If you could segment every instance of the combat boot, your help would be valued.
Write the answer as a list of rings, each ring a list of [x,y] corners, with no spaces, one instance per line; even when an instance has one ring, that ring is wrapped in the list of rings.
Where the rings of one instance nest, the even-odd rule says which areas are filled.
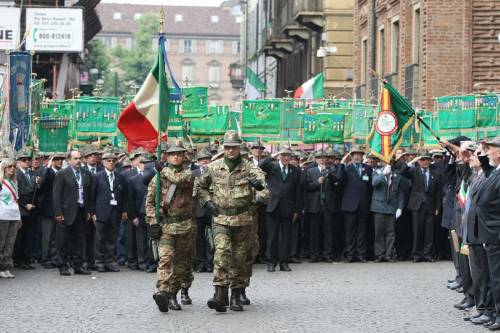
[[[210,309],[214,309],[218,312],[225,312],[227,311],[226,304],[228,296],[228,288],[220,286],[215,286],[215,293],[213,298],[211,298],[207,301],[207,305]]]
[[[243,311],[243,307],[241,303],[241,289],[237,288],[233,288],[232,290],[231,288],[230,306],[230,310],[235,311]]]
[[[177,300],[177,294],[173,294],[172,293],[168,294],[169,297],[168,306],[170,310],[182,310],[182,309]]]
[[[191,305],[192,303],[192,301],[188,293],[188,288],[181,288],[181,304],[184,305]]]
[[[246,294],[246,290],[247,289],[243,288],[241,289],[240,290],[240,303],[243,305],[250,305],[251,302],[250,301],[247,297]]]
[[[162,291],[159,291],[153,295],[153,299],[154,299],[158,307],[161,312],[168,312],[168,306],[169,298],[168,294]]]

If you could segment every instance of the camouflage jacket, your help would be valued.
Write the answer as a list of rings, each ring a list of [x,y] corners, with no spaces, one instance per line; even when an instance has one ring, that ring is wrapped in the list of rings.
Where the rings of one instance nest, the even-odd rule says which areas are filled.
[[[254,222],[256,215],[256,191],[249,185],[249,180],[254,177],[260,180],[265,187],[265,178],[264,173],[250,162],[244,159],[231,173],[222,158],[210,164],[202,176],[196,179],[196,194],[202,205],[211,200],[220,209],[220,215],[214,218],[214,223],[233,226],[243,226],[248,225]],[[261,193],[267,191],[265,188]]]
[[[175,171],[169,168],[164,168],[161,173],[161,198],[160,221],[165,224],[163,227],[164,232],[171,234],[180,234],[189,232],[192,228],[192,219],[195,200],[192,195],[194,183],[194,173],[190,170]],[[151,181],[149,185],[146,200],[146,219],[148,224],[157,224],[156,213],[156,192],[157,180],[156,175]],[[169,188],[172,184],[176,184],[176,189],[168,207],[165,206],[164,200]]]

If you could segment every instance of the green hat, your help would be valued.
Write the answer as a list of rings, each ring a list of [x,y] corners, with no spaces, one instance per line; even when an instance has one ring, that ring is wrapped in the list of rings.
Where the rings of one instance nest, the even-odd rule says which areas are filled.
[[[243,142],[242,141],[239,134],[234,130],[229,130],[224,134],[224,138],[223,145],[226,146],[241,146],[239,145]]]
[[[358,153],[365,154],[364,150],[358,145],[353,145],[350,150],[349,154]]]
[[[100,152],[96,147],[90,144],[86,144],[80,148],[80,151],[83,157],[86,157],[93,154],[99,154]]]
[[[143,163],[148,163],[154,161],[154,159],[152,155],[148,152],[144,152],[146,153],[141,154],[139,158],[139,162],[145,164]]]
[[[250,149],[265,149],[265,146],[259,141],[255,141],[254,143],[253,141],[250,147]]]
[[[325,152],[323,150],[319,150],[315,152],[314,153],[314,157],[318,158],[321,157],[325,156]]]
[[[212,156],[211,152],[207,149],[201,149],[197,154],[196,158],[197,160],[206,159],[210,159]]]
[[[179,152],[187,152],[187,150],[184,145],[182,140],[177,140],[172,144],[171,144],[166,152],[168,155],[168,153]]]
[[[241,143],[240,148],[240,153],[241,155],[245,155],[249,154],[250,150],[249,152],[248,146],[244,143]]]
[[[220,144],[212,144],[209,149],[212,154],[218,153],[217,152],[219,145]]]
[[[279,145],[279,149],[277,154],[292,154],[292,150],[289,144],[287,143],[282,143]]]
[[[143,154],[147,152],[144,148],[140,147],[133,150],[130,153],[128,157],[130,158],[128,159],[134,159],[141,156]]]
[[[117,159],[117,155],[113,152],[111,151],[107,151],[103,153],[102,159],[104,160],[111,159],[115,159],[115,160]]]
[[[492,139],[486,140],[486,143],[490,146],[496,147],[500,147],[500,136],[498,136]]]
[[[161,142],[160,144],[160,148],[162,152],[166,152],[169,148],[169,144],[166,142]]]
[[[127,167],[132,165],[131,162],[131,160],[127,157],[123,159],[122,162],[121,161],[123,167]]]
[[[328,148],[327,150],[326,148],[325,155],[325,156],[330,157],[335,157],[336,155],[335,150],[334,152],[333,148]]]
[[[18,151],[16,155],[16,160],[21,160],[19,159],[27,158],[32,159],[31,150],[29,148],[25,147]]]
[[[430,153],[426,151],[422,152],[419,155],[419,159],[432,159],[432,157]]]

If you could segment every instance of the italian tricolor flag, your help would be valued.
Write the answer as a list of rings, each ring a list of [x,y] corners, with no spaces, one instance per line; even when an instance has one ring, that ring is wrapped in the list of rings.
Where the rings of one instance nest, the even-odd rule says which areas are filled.
[[[129,151],[137,147],[142,147],[148,150],[152,151],[158,146],[158,141],[159,131],[167,129],[168,123],[168,111],[169,95],[167,79],[165,68],[164,46],[165,40],[165,36],[160,36],[159,41],[158,54],[154,65],[134,99],[125,109],[122,113],[118,121],[117,125],[119,129],[127,139],[129,144]]]
[[[294,94],[294,98],[309,99],[317,99],[324,98],[324,77],[322,72],[304,83],[297,89]]]
[[[254,73],[248,66],[246,72],[245,96],[246,99],[253,100],[258,99],[262,97],[261,91],[266,91],[266,86],[259,78],[256,73]]]
[[[458,195],[458,201],[460,208],[464,208],[467,196],[467,192],[465,189],[465,184],[464,180],[462,180],[460,188]]]

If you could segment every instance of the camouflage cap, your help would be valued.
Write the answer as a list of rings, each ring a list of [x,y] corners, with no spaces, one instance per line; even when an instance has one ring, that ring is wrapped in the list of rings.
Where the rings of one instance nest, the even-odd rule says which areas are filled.
[[[123,167],[128,167],[132,165],[131,160],[127,157],[123,159],[122,162],[121,161]]]
[[[175,142],[171,144],[166,152],[168,155],[168,153],[181,152],[187,152],[187,150],[184,145],[182,140],[176,140]]]
[[[154,159],[153,155],[148,152],[144,152],[146,153],[141,154],[139,158],[139,162],[145,164],[143,163],[148,163],[154,161]]]
[[[255,141],[251,143],[250,149],[265,149],[265,146],[259,141]]]
[[[131,151],[128,156],[130,160],[131,159],[134,159],[141,156],[143,154],[147,152],[144,148],[140,147]]]
[[[103,151],[102,159],[104,160],[111,159],[117,159],[117,155],[111,147],[109,147],[109,148]]]
[[[86,144],[80,148],[80,151],[83,157],[86,157],[93,154],[99,154],[101,153],[95,146],[90,144]]]
[[[239,145],[243,142],[242,141],[239,134],[234,130],[229,130],[224,134],[224,138],[223,145],[226,146],[241,146]]]
[[[224,148],[223,146],[219,146],[217,152],[217,153],[212,156],[211,161],[214,161],[218,159],[223,156],[224,152]]]
[[[325,156],[325,152],[322,150],[317,150],[319,151],[315,151],[313,154],[314,157],[318,158],[323,157]]]
[[[30,148],[24,147],[16,153],[16,160],[18,160],[26,158],[32,159],[32,152]]]
[[[327,150],[326,148],[325,155],[327,157],[335,157],[336,155],[335,150],[334,152],[333,148],[328,148]]]
[[[211,144],[210,147],[210,152],[213,154],[217,153],[217,152],[219,145],[220,144]]]
[[[357,153],[365,154],[364,148],[363,150],[362,147],[358,145],[353,145],[350,150],[349,152],[350,154]]]
[[[432,157],[430,153],[426,151],[423,151],[418,154],[419,159],[432,159]]]

